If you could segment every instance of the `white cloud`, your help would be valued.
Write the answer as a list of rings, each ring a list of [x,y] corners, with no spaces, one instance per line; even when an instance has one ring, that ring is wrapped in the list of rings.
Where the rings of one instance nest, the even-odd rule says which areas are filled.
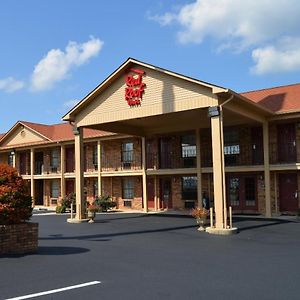
[[[267,46],[260,48],[258,48],[252,51],[252,57],[255,63],[256,63],[252,70],[253,73],[260,75],[268,73],[285,72],[300,70],[300,38],[284,38],[275,46]]]
[[[179,41],[183,43],[201,43],[205,37],[211,37],[228,42],[230,39],[234,44],[238,43],[243,46],[255,45],[260,42],[270,40],[288,32],[289,34],[300,33],[298,22],[300,15],[300,1],[296,0],[262,0],[258,1],[248,0],[198,0],[180,8],[177,13],[172,13],[168,12],[161,16],[154,16],[157,21],[162,20],[161,24],[166,25],[170,24],[174,19],[180,24],[182,28],[178,33]]]
[[[22,81],[17,80],[12,77],[7,77],[9,78],[1,79],[0,80],[0,90],[4,90],[6,92],[11,93],[21,89],[25,86],[24,82]]]
[[[73,107],[77,104],[78,104],[79,100],[75,100],[71,99],[73,100],[69,100],[65,102],[64,103],[63,105],[68,108],[72,108]]]
[[[262,0],[258,1],[248,0],[197,0],[189,4],[183,6],[175,12],[167,12],[160,16],[157,15],[151,18],[164,26],[169,25],[175,22],[180,26],[177,35],[179,42],[184,44],[191,43],[201,44],[206,38],[210,38],[218,42],[217,51],[232,50],[235,52],[251,50],[253,59],[256,64],[253,69],[255,73],[260,74],[271,71],[270,63],[273,65],[272,69],[278,71],[286,71],[295,69],[299,69],[297,50],[300,51],[299,43],[295,42],[300,36],[300,28],[299,24],[300,14],[300,0]],[[294,40],[283,46],[281,41]]]
[[[70,74],[70,70],[83,64],[89,61],[93,57],[97,56],[101,49],[103,45],[103,41],[97,38],[91,37],[89,41],[81,44],[74,42],[69,42],[64,51],[57,49],[53,49],[49,51],[43,59],[38,62],[34,69],[31,80],[31,86],[32,90],[37,91],[49,89],[56,83],[66,78]]]

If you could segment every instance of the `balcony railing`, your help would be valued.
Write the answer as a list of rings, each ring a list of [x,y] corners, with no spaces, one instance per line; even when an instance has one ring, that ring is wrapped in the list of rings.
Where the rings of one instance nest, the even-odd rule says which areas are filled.
[[[184,157],[181,157],[180,153],[167,152],[153,153],[147,153],[146,158],[147,156],[147,169],[166,169],[187,168],[195,168],[196,166],[196,157],[193,149],[190,152],[186,151],[183,152]]]
[[[60,172],[60,167],[58,166],[45,166],[43,162],[39,161],[36,161],[35,164],[35,175],[53,174],[61,173]]]
[[[141,155],[137,155],[133,153],[129,156],[128,157],[128,154],[122,162],[121,155],[112,155],[102,156],[101,161],[102,167],[101,165],[102,171],[112,171],[133,170],[140,170],[141,168]]]
[[[263,165],[263,147],[259,145],[239,145],[235,144],[233,145],[226,145],[224,148],[224,152],[225,166],[240,166],[259,165]],[[212,167],[212,151],[211,147],[207,147],[203,146],[201,150],[201,167]]]
[[[296,163],[297,161],[297,152],[296,143],[294,140],[294,142],[282,144],[272,143],[269,145],[270,151],[270,164],[281,164]]]

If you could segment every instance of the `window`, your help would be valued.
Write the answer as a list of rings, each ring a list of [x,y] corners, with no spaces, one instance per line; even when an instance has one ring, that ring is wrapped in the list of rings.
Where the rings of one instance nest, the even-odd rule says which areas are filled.
[[[189,134],[191,135],[185,135],[181,137],[181,155],[183,159],[184,167],[195,167],[196,165],[196,150],[195,135]]]
[[[51,183],[51,197],[54,198],[58,198],[59,196],[59,181],[55,180],[52,180]]]
[[[197,177],[195,176],[190,176],[186,177],[182,177],[182,199],[185,200],[196,200],[197,198]]]
[[[97,145],[94,145],[93,148],[93,164],[96,170],[98,169],[98,151],[97,147],[98,149]]]
[[[186,135],[181,137],[181,148],[182,158],[195,158],[196,156],[196,148],[195,135]]]
[[[14,159],[14,154],[11,154],[11,152],[8,156],[8,165],[12,167],[13,167]]]
[[[55,149],[51,151],[51,165],[52,171],[57,171],[57,169],[59,165],[59,153],[58,149]]]
[[[134,182],[132,178],[124,178],[122,184],[123,185],[122,188],[123,195],[122,196],[123,199],[133,199],[134,197]]]
[[[225,128],[224,131],[224,147],[225,163],[229,165],[233,165],[237,163],[237,157],[240,153],[239,136],[239,130],[236,128]]]
[[[133,161],[133,143],[131,142],[124,142],[126,143],[122,143],[122,164],[123,168],[130,168]]]

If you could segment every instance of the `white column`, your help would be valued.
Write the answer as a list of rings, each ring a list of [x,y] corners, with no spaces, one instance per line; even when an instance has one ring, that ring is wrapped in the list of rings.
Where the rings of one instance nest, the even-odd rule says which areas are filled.
[[[147,212],[148,210],[147,195],[147,191],[146,174],[146,150],[145,141],[145,137],[142,137],[142,183],[143,197],[143,201],[144,211]]]
[[[98,172],[98,196],[100,197],[102,194],[102,188],[101,171],[102,168],[101,163],[101,141],[98,141],[97,144],[97,156]]]
[[[30,150],[30,170],[31,186],[31,196],[33,200],[33,206],[35,206],[35,193],[34,176],[34,150],[32,147]]]
[[[83,128],[79,127],[74,129],[75,141],[75,165],[76,187],[76,218],[77,220],[81,220],[85,218],[85,213],[84,192],[84,164],[83,137]]]
[[[222,136],[223,127],[222,118],[222,111],[220,111],[218,116],[211,116],[211,128],[212,138],[213,170],[214,192],[214,198],[215,220],[215,227],[218,229],[224,229],[226,226],[224,218],[224,211],[226,210],[225,187],[225,182],[224,159],[224,150]]]
[[[263,137],[264,157],[264,175],[265,195],[265,202],[266,208],[265,206],[266,213],[266,217],[270,217],[272,216],[271,209],[271,202],[270,183],[270,176],[269,157],[269,126],[268,122],[264,122],[263,125]]]
[[[60,160],[61,168],[61,195],[62,199],[65,198],[66,194],[66,190],[65,177],[65,145],[61,145],[61,162]]]
[[[203,205],[202,200],[202,180],[201,165],[201,161],[200,136],[200,130],[198,129],[197,128],[195,133],[196,135],[196,158],[197,176],[197,191],[198,207],[202,208]]]

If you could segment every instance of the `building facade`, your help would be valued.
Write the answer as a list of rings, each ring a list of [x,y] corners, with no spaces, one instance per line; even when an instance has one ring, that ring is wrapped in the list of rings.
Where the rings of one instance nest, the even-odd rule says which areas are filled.
[[[171,209],[182,210],[205,204],[213,207],[223,223],[225,206],[231,206],[236,213],[257,213],[269,216],[297,212],[300,206],[298,191],[300,184],[300,118],[299,84],[239,94],[227,89],[193,79],[134,60],[130,58],[64,117],[68,123],[53,125],[45,125],[19,121],[9,131],[0,137],[0,162],[15,166],[24,179],[29,180],[35,205],[56,206],[60,199],[75,191],[78,205],[101,195],[111,195],[120,209],[151,210]]]

